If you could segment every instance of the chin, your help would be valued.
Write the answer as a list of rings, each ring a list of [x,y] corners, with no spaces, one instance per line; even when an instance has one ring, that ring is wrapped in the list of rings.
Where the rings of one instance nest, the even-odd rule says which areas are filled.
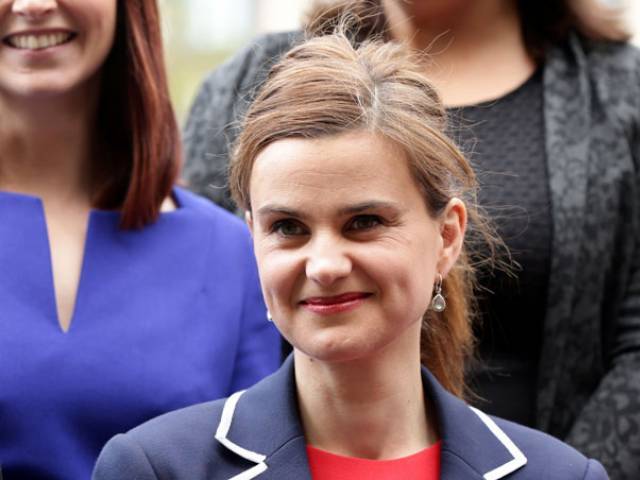
[[[365,359],[368,357],[375,356],[376,352],[382,352],[384,345],[378,345],[369,338],[364,341],[361,339],[345,340],[345,335],[327,335],[326,333],[313,338],[295,348],[313,360],[330,363],[341,363]]]
[[[13,98],[22,98],[26,100],[44,100],[54,98],[61,94],[59,89],[48,85],[25,85],[20,89],[11,91]]]
[[[74,75],[58,72],[54,75],[22,75],[15,79],[11,78],[0,82],[0,90],[6,95],[16,98],[22,98],[26,100],[43,99],[49,99],[66,95],[74,91],[78,91],[82,82],[76,79]]]

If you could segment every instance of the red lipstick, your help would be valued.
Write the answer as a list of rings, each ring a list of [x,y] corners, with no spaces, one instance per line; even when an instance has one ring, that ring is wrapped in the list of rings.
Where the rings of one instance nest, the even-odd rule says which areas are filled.
[[[354,309],[361,305],[372,294],[364,292],[349,292],[340,295],[319,297],[309,297],[299,303],[305,308],[314,313],[322,315],[330,315],[340,313]]]

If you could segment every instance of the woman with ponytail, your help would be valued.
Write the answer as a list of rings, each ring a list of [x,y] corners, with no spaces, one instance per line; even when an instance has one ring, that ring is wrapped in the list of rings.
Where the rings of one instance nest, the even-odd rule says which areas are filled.
[[[438,95],[421,72],[422,64],[399,45],[365,42],[355,49],[343,32],[310,40],[290,51],[274,68],[248,112],[233,153],[229,186],[251,229],[262,289],[271,317],[294,351],[279,371],[248,390],[237,392],[227,399],[202,404],[164,415],[113,439],[105,446],[94,471],[94,480],[219,479],[375,479],[459,480],[472,478],[526,480],[606,480],[603,466],[547,435],[482,413],[464,403],[464,370],[473,346],[472,326],[474,269],[469,259],[481,260],[501,245],[475,206],[475,177],[466,159],[444,133],[446,116]]]
[[[479,316],[475,328],[479,355],[466,374],[474,393],[473,404],[494,414],[550,433],[603,462],[615,479],[636,480],[640,468],[640,203],[640,53],[626,41],[621,9],[597,0],[323,0],[310,14],[305,27],[312,35],[330,31],[342,14],[358,19],[352,33],[360,41],[371,38],[402,42],[410,50],[431,55],[422,69],[440,93],[447,109],[449,134],[466,155],[478,174],[478,198],[520,266],[509,275],[481,268],[478,281]],[[264,35],[208,76],[193,106],[185,131],[186,158],[185,175],[191,187],[230,209],[226,172],[228,144],[236,138],[240,122],[274,61],[305,36],[300,32]]]

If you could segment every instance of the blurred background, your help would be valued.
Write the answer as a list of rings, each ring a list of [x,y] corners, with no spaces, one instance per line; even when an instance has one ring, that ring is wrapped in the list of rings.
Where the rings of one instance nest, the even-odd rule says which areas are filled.
[[[180,121],[183,122],[199,85],[206,74],[244,45],[254,36],[260,33],[292,30],[298,27],[311,0],[160,0],[172,99]],[[635,34],[633,42],[640,47],[640,0],[629,0],[629,22]],[[600,0],[606,2],[615,2],[621,0]]]
[[[166,57],[172,98],[179,120],[183,122],[199,85],[207,73],[250,41],[252,37],[260,33],[293,30],[299,27],[303,15],[311,0],[159,0],[163,22]]]

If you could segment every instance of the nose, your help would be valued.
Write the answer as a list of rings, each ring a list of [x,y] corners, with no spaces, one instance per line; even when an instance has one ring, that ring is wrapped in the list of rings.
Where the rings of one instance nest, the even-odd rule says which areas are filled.
[[[340,242],[327,236],[323,238],[316,238],[311,246],[307,259],[305,272],[307,277],[313,281],[324,287],[330,286],[338,280],[344,278],[350,274],[352,270],[352,262]]]
[[[33,19],[37,19],[47,15],[54,11],[57,7],[57,0],[15,0],[12,5],[12,11],[14,14],[19,15]]]

